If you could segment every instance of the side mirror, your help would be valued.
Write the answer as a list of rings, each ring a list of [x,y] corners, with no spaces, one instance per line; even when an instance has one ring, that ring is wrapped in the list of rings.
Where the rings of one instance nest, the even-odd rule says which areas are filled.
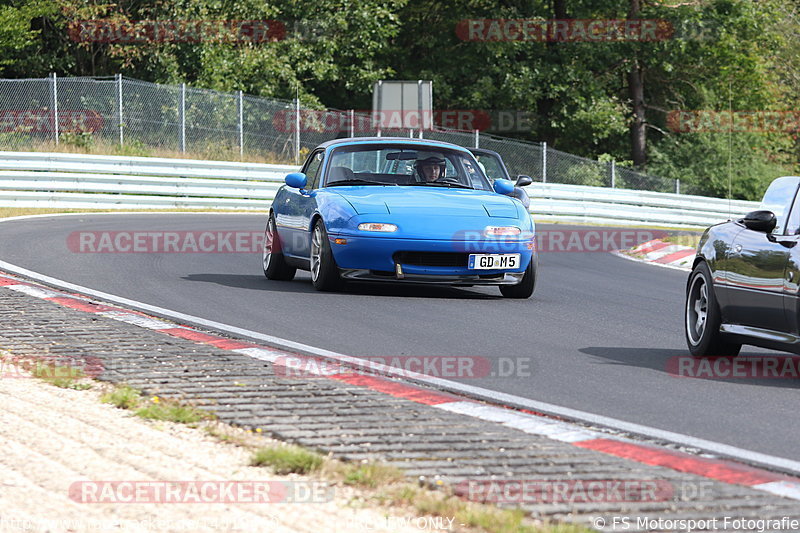
[[[493,188],[496,193],[504,195],[510,195],[514,190],[514,185],[512,181],[505,179],[496,179],[493,184]]]
[[[307,184],[307,179],[306,175],[300,172],[289,173],[285,178],[285,183],[290,187],[300,189],[304,189]]]
[[[525,175],[517,175],[516,187],[523,187],[529,185],[533,183],[533,179],[529,176]]]
[[[773,212],[764,210],[759,210],[748,213],[742,221],[746,228],[755,231],[770,233],[775,228],[777,221]]]

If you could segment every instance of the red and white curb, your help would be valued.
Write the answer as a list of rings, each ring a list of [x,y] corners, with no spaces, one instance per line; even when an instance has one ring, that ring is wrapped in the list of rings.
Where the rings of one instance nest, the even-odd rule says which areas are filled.
[[[675,268],[690,271],[696,255],[696,251],[694,248],[682,245],[671,244],[655,239],[641,244],[629,250],[619,250],[611,253],[620,257],[631,260],[650,263],[661,266]]]
[[[662,467],[727,483],[745,486],[784,497],[800,500],[800,478],[713,456],[699,456],[598,431],[545,414],[527,410],[488,404],[446,392],[434,391],[378,375],[354,373],[352,367],[365,362],[356,358],[347,357],[343,367],[322,358],[309,356],[265,345],[231,339],[203,332],[189,326],[177,324],[139,312],[101,303],[80,294],[55,290],[0,271],[0,286],[76,310],[91,313],[177,337],[212,346],[287,367],[301,367],[304,373],[318,374],[321,379],[334,379],[443,410],[495,423],[527,433],[537,435],[645,464]],[[369,363],[369,370],[382,372],[382,366]],[[435,383],[431,377],[405,372],[412,379],[420,375]],[[397,370],[386,366],[385,371]]]

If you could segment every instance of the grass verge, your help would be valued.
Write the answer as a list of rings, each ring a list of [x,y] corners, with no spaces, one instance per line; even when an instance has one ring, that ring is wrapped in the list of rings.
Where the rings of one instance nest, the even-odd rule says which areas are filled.
[[[145,419],[174,422],[176,423],[192,425],[202,421],[215,419],[213,415],[192,405],[171,399],[164,399],[153,395],[149,400],[144,398],[139,390],[123,384],[115,386],[101,397],[102,402],[111,404],[118,408],[133,411],[135,415]]]
[[[671,244],[679,245],[691,247],[696,249],[702,235],[702,233],[691,233],[687,234],[681,234],[671,235],[662,239],[662,241],[667,242]]]
[[[284,446],[274,446],[257,449],[251,459],[250,466],[270,466],[275,473],[279,475],[284,475],[292,473],[301,474],[307,474],[318,471],[323,464],[324,460],[323,456],[317,453],[299,446],[291,445]]]
[[[46,363],[36,362],[31,371],[33,377],[40,379],[56,387],[77,390],[86,390],[92,388],[92,384],[85,381],[86,376],[81,369],[73,367]]]
[[[350,505],[379,507],[387,512],[410,513],[443,517],[460,526],[457,530],[473,533],[590,533],[590,529],[572,524],[550,524],[528,518],[523,510],[515,509],[504,509],[488,504],[467,501],[452,494],[449,488],[440,485],[438,490],[411,484],[399,469],[376,462],[346,463],[325,456],[301,446],[280,443],[264,446],[260,428],[255,433],[219,422],[210,414],[190,405],[154,396],[146,399],[138,389],[123,384],[111,386],[101,397],[101,401],[133,412],[142,418],[170,421],[193,426],[199,422],[207,434],[221,441],[244,447],[252,452],[250,465],[268,467],[278,475],[296,474],[309,475],[348,487],[355,492],[350,499]]]
[[[295,164],[294,158],[272,152],[254,153],[247,153],[240,155],[238,146],[229,146],[216,143],[207,145],[201,149],[188,152],[151,147],[135,141],[122,145],[114,142],[108,142],[102,139],[91,138],[84,142],[61,142],[57,145],[53,142],[30,142],[11,151],[51,152],[122,156],[152,157],[227,161],[275,164]]]

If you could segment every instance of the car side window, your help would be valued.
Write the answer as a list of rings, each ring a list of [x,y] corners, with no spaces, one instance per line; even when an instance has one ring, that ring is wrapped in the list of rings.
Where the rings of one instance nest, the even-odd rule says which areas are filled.
[[[302,172],[307,175],[308,183],[307,187],[310,191],[319,187],[320,175],[321,174],[320,170],[324,155],[324,151],[317,151],[309,158]]]
[[[787,221],[790,215],[789,211],[792,205],[792,201],[797,194],[799,181],[797,177],[782,177],[774,180],[765,193],[761,203],[760,209],[771,211],[775,214],[777,221],[775,228],[772,233],[777,235],[784,234],[784,231],[789,232]]]
[[[787,225],[786,234],[789,235],[795,235],[800,234],[800,189],[795,196],[794,200],[789,217]]]
[[[477,159],[480,163],[484,165],[486,175],[489,179],[494,180],[498,179],[505,178],[504,174],[497,159],[488,155],[483,156],[479,156]]]

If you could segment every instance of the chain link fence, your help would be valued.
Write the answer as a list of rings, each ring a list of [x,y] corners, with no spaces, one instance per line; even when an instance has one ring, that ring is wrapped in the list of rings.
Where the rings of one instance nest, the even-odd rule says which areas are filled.
[[[124,147],[126,155],[136,155],[137,150],[157,149],[167,152],[186,153],[210,159],[245,157],[255,157],[277,162],[301,162],[309,151],[322,142],[338,138],[373,136],[422,137],[467,147],[489,149],[501,154],[512,176],[525,174],[540,182],[623,188],[664,192],[681,192],[678,182],[640,173],[612,162],[600,162],[556,150],[543,143],[527,142],[483,133],[435,127],[431,130],[379,129],[370,115],[343,110],[313,110],[290,101],[174,85],[154,84],[120,76],[93,78],[80,77],[66,78],[53,76],[41,79],[0,79],[0,150],[44,150],[63,143],[86,147],[102,145]]]

